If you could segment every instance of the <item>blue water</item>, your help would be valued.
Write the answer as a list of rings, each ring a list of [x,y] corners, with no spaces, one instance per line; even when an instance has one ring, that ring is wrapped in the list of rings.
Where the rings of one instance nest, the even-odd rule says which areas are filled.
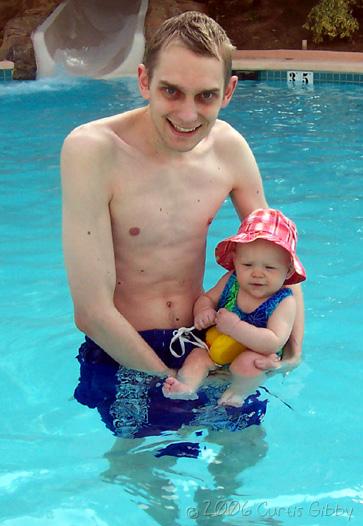
[[[1,199],[0,254],[2,342],[0,358],[0,520],[5,526],[62,525],[183,525],[310,526],[352,524],[363,524],[363,502],[361,427],[362,338],[363,220],[362,183],[363,169],[363,93],[360,86],[317,85],[311,89],[289,89],[282,83],[240,83],[232,104],[221,114],[248,139],[258,161],[269,203],[293,218],[299,226],[299,254],[309,275],[304,290],[306,309],[306,327],[303,364],[288,376],[277,375],[265,383],[269,390],[292,406],[293,411],[272,395],[263,425],[237,432],[215,431],[206,425],[188,427],[140,439],[118,439],[107,429],[98,412],[78,403],[72,396],[80,374],[75,356],[82,337],[73,325],[72,310],[62,259],[60,212],[59,152],[65,135],[77,124],[138,106],[141,102],[134,79],[112,82],[55,80],[32,83],[0,83]],[[238,227],[231,203],[225,203],[210,230],[205,285],[210,287],[222,273],[212,259],[215,242]],[[178,457],[168,453],[180,443],[191,444],[188,456]]]

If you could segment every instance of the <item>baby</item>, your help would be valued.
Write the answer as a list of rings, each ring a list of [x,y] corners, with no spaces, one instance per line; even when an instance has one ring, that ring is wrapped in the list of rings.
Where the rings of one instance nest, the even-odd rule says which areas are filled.
[[[297,233],[294,223],[276,209],[258,209],[244,219],[236,235],[221,241],[216,248],[216,261],[229,271],[217,283],[213,288],[199,297],[194,306],[194,326],[198,329],[205,329],[215,325],[219,332],[229,336],[246,347],[231,362],[232,383],[219,400],[219,404],[240,407],[247,395],[256,389],[261,382],[264,373],[255,366],[255,361],[260,355],[281,354],[281,350],[289,338],[295,319],[296,305],[292,290],[285,285],[300,283],[306,279],[305,271],[296,254]],[[208,373],[218,367],[205,348],[194,348],[187,357],[176,378],[170,377],[165,380],[163,387],[164,396],[171,398],[197,398],[196,392]]]

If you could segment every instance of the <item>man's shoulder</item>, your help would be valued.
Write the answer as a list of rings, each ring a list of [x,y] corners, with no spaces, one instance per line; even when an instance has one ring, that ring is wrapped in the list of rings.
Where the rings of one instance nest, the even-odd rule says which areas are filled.
[[[122,140],[123,130],[127,130],[131,122],[136,119],[137,110],[133,110],[128,112],[88,122],[80,125],[73,129],[66,138],[64,142],[64,146],[77,151],[80,148],[88,153],[92,154],[96,153],[99,154],[103,152],[109,154],[115,145],[120,146],[120,141]]]
[[[231,154],[235,152],[243,153],[245,149],[249,149],[247,142],[240,132],[228,123],[222,120],[218,119],[215,125],[215,130],[214,139],[216,145],[222,147],[224,151],[228,150]]]
[[[133,110],[121,114],[85,123],[74,128],[65,139],[63,145],[61,153],[61,166],[62,176],[67,177],[69,173],[74,177],[96,177],[101,176],[102,181],[106,180],[105,173],[109,174],[109,181],[120,172],[120,166],[127,167],[130,162],[130,143],[127,129],[135,127],[135,122],[139,121],[139,111]]]
[[[214,129],[215,129],[216,136],[218,140],[227,142],[232,141],[232,144],[240,144],[246,142],[242,134],[237,130],[230,124],[225,121],[218,119],[216,122]]]
[[[61,155],[62,172],[66,173],[69,170],[78,174],[85,173],[89,174],[94,172],[98,172],[102,169],[107,168],[110,164],[114,155],[115,147],[115,141],[112,130],[108,125],[100,120],[87,123],[81,125],[72,130],[65,139],[63,145]]]
[[[234,127],[225,121],[220,119],[217,119],[215,123],[214,129],[218,135],[224,135],[228,134],[233,136],[240,135]]]
[[[108,119],[102,119],[85,123],[78,126],[71,131],[65,139],[64,144],[66,147],[73,148],[77,148],[81,147],[89,150],[105,148],[112,143],[114,133]]]

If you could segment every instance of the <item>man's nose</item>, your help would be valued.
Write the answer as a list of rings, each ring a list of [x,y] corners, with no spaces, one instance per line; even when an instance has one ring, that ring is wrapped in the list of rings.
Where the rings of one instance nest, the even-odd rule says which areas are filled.
[[[181,102],[177,112],[177,115],[181,122],[185,124],[194,124],[198,118],[198,114],[195,101],[192,99],[186,99]]]

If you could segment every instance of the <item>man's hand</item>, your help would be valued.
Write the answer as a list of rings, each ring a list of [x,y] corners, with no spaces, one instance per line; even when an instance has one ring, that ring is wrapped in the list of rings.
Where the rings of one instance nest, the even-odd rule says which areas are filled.
[[[216,324],[217,328],[220,332],[229,336],[233,337],[233,331],[235,327],[240,321],[239,317],[235,314],[231,312],[224,308],[221,308],[216,314]]]
[[[267,356],[262,356],[255,359],[254,364],[257,368],[261,370],[270,375],[278,373],[288,373],[299,365],[301,361],[300,356],[294,357],[284,357],[281,361],[277,355],[269,355]]]
[[[271,355],[262,356],[262,355],[254,360],[254,365],[259,369],[267,373],[277,372],[281,367],[281,361],[277,355],[275,354],[269,354]]]
[[[194,326],[199,330],[205,329],[213,325],[215,325],[216,316],[216,312],[213,308],[209,307],[207,308],[202,310],[196,315],[195,316],[194,322]]]

